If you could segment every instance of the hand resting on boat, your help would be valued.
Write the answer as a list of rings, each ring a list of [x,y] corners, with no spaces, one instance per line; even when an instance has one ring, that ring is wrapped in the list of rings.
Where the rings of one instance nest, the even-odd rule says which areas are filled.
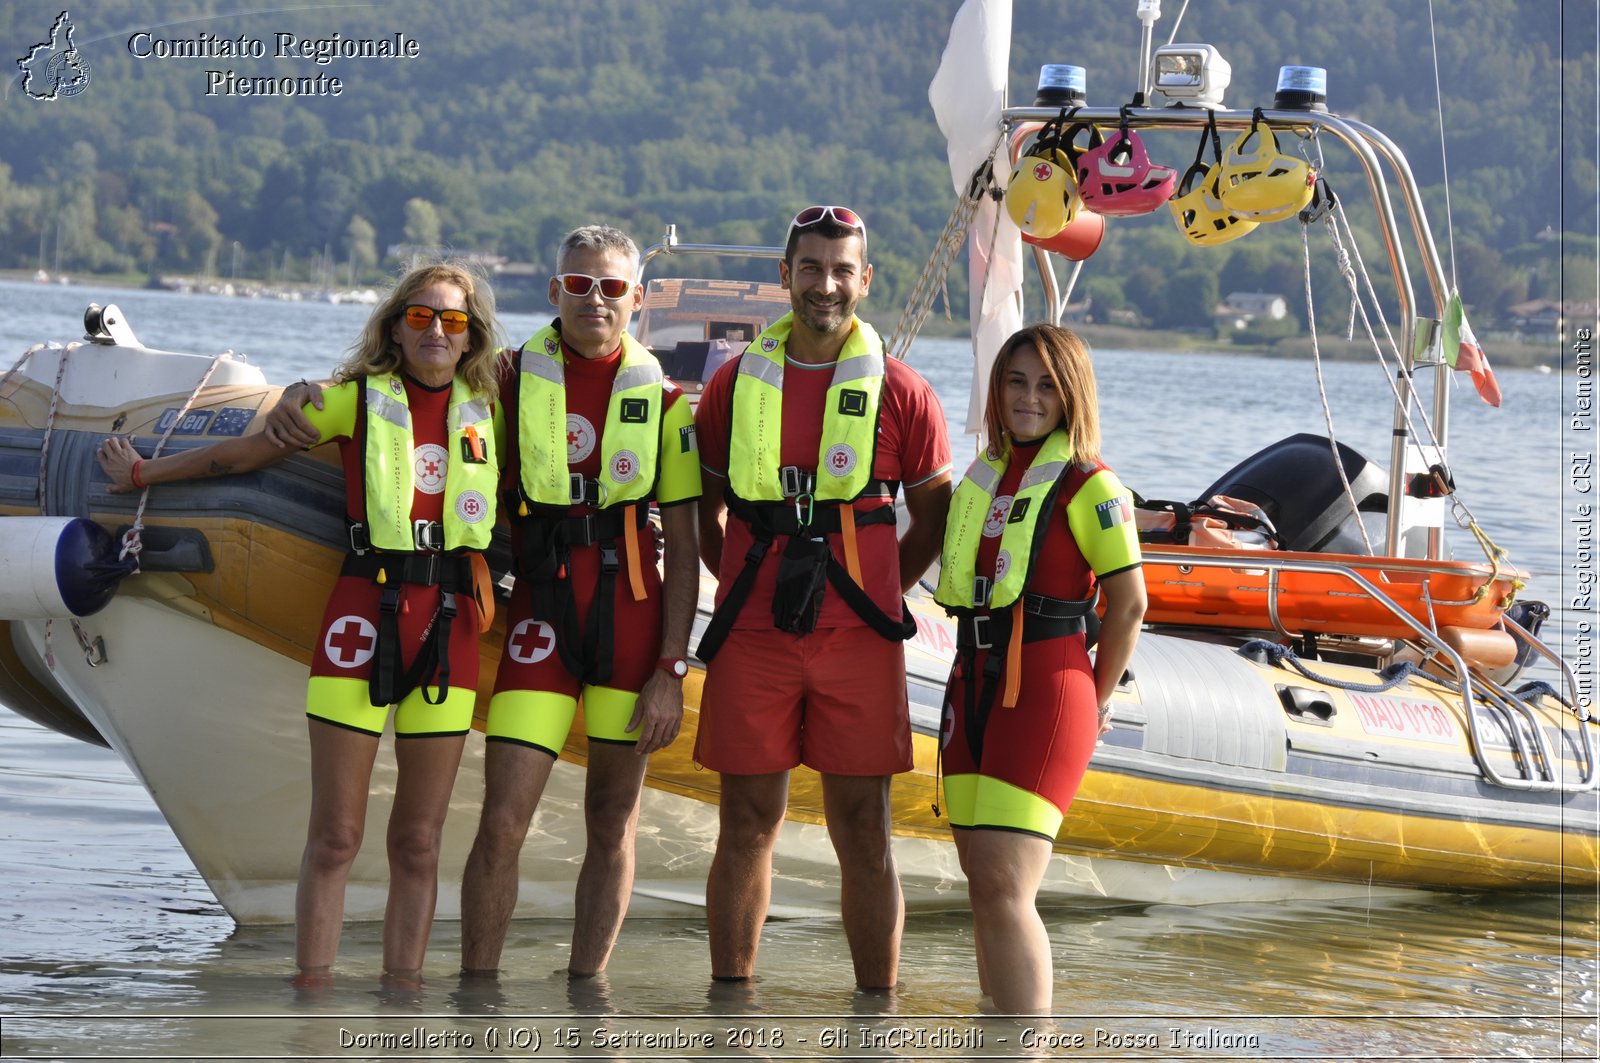
[[[160,483],[226,475],[253,471],[284,460],[291,452],[283,449],[259,432],[159,458],[143,458],[129,441],[122,437],[107,437],[95,451],[98,463],[111,481],[112,493],[129,493]]]
[[[323,409],[322,391],[332,382],[310,382],[302,380],[285,388],[280,396],[278,404],[267,414],[261,434],[279,448],[305,449],[316,445],[320,440],[320,434],[303,412],[303,407],[308,403],[318,410]]]

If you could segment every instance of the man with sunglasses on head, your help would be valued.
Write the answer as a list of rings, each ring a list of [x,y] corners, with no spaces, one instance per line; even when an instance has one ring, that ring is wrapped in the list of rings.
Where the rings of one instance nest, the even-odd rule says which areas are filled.
[[[681,724],[688,638],[697,599],[699,569],[695,523],[700,474],[690,407],[679,388],[664,378],[658,361],[625,331],[642,302],[638,248],[627,235],[611,227],[585,225],[564,237],[548,292],[558,317],[515,352],[501,381],[507,433],[504,506],[511,519],[515,583],[506,618],[506,637],[486,727],[485,794],[481,818],[462,884],[462,969],[467,976],[496,974],[518,892],[520,852],[542,793],[582,700],[588,743],[585,807],[587,846],[577,885],[570,975],[586,978],[604,969],[626,911],[634,875],[634,842],[647,755],[675,740]],[[660,508],[665,576],[656,569],[657,534],[647,517],[652,501]]]
[[[771,891],[771,853],[786,810],[789,772],[803,763],[821,773],[827,827],[841,866],[841,909],[858,985],[868,990],[896,985],[904,903],[890,847],[890,780],[913,766],[903,642],[915,629],[901,599],[938,554],[951,493],[950,452],[942,411],[928,383],[905,364],[885,357],[879,335],[854,313],[871,280],[865,222],[848,207],[820,206],[802,210],[790,224],[779,276],[793,307],[712,377],[696,412],[704,486],[700,507],[701,557],[719,579],[716,610],[697,652],[708,664],[695,754],[698,762],[721,773],[721,828],[706,893],[713,979],[739,982],[752,976]],[[909,523],[896,538],[895,493],[903,486]]]

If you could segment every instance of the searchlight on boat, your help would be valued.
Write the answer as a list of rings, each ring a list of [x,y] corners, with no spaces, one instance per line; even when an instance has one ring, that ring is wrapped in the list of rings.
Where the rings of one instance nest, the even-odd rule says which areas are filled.
[[[1223,95],[1231,81],[1231,66],[1211,44],[1169,44],[1157,48],[1154,54],[1155,75],[1153,88],[1168,100],[1170,105],[1187,105],[1215,108],[1223,108]]]

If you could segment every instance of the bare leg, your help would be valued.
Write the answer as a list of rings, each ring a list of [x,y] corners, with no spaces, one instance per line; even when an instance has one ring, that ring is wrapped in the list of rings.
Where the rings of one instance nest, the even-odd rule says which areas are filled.
[[[1044,838],[1013,832],[981,829],[969,831],[967,871],[980,959],[996,1009],[1008,1014],[1049,1015],[1052,1003],[1053,975],[1048,934],[1036,906],[1037,893],[1047,867],[1052,847]]]
[[[957,849],[958,857],[963,873],[970,881],[972,874],[969,863],[969,843],[972,830],[952,827],[952,838]],[[985,955],[978,927],[974,923],[973,932],[980,993],[985,998],[991,997],[985,965]]]
[[[574,932],[568,973],[583,978],[602,972],[615,943],[631,896],[635,864],[635,841],[641,793],[648,757],[639,755],[631,745],[590,742],[585,791],[586,853],[577,882]]]
[[[296,963],[302,975],[326,975],[335,959],[343,921],[346,884],[351,866],[361,846],[372,769],[379,738],[308,718],[311,759],[311,811],[296,896]]]
[[[707,916],[713,977],[718,979],[749,978],[754,971],[760,935],[771,899],[771,855],[787,803],[788,772],[759,775],[721,775],[720,831],[707,887]]]
[[[869,989],[884,989],[896,986],[900,941],[904,918],[902,894],[890,846],[890,776],[846,776],[825,774],[822,779],[827,824],[841,867],[841,912],[859,986]]]
[[[395,797],[387,832],[390,883],[384,930],[384,970],[389,977],[419,980],[437,901],[439,856],[443,828],[466,736],[397,738],[395,745],[398,774]]]
[[[555,761],[550,754],[511,742],[493,741],[485,743],[485,795],[479,828],[464,871],[462,886],[462,967],[467,973],[496,971],[517,899],[519,856],[533,816]]]

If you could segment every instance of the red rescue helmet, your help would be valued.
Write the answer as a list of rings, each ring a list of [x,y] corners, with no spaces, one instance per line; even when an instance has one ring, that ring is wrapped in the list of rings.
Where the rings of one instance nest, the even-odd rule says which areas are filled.
[[[1125,115],[1122,125],[1103,140],[1098,130],[1094,131],[1090,147],[1075,157],[1076,177],[1080,195],[1086,208],[1100,214],[1131,216],[1154,212],[1171,197],[1178,175],[1174,168],[1151,163],[1141,138],[1129,129]]]

